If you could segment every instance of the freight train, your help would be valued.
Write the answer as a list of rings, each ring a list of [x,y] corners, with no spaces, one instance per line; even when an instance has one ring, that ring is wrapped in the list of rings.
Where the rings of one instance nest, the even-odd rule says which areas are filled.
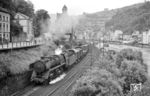
[[[62,74],[65,71],[69,69],[74,65],[78,63],[80,61],[85,57],[89,50],[89,45],[87,44],[85,45],[80,46],[73,48],[75,49],[69,49],[65,51],[64,51],[59,55],[55,55],[48,57],[42,57],[41,60],[39,60],[35,62],[30,65],[30,69],[32,70],[31,81],[32,82],[36,83],[37,84],[45,84],[47,85],[51,81]]]

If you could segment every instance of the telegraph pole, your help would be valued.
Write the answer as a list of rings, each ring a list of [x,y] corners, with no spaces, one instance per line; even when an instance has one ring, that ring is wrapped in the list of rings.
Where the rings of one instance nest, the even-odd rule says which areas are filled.
[[[92,59],[93,57],[92,56],[93,55],[92,52],[93,50],[92,50],[92,46],[91,46],[90,50],[91,50],[91,67],[93,62],[92,62],[94,60]],[[93,40],[91,40],[93,44]],[[92,44],[91,44],[92,45]]]

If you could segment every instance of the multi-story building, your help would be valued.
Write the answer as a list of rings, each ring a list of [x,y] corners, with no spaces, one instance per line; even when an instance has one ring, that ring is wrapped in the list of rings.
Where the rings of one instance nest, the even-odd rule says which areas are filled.
[[[142,43],[145,44],[150,44],[150,30],[143,32],[142,37]]]
[[[23,32],[25,32],[27,37],[26,38],[27,41],[29,41],[33,38],[34,34],[33,36],[33,31],[32,24],[33,22],[31,18],[21,13],[17,13],[15,16],[15,22],[18,22],[23,28]]]
[[[10,41],[10,16],[9,12],[5,9],[0,7],[0,38],[2,38],[2,42],[1,40],[2,43],[4,39],[7,39],[5,40]]]
[[[114,41],[118,41],[123,39],[123,32],[121,30],[117,30],[115,31],[110,33],[110,40]]]
[[[138,31],[134,31],[132,34],[132,39],[138,42],[142,42],[142,34]]]
[[[132,35],[128,34],[123,34],[123,40],[127,40],[128,41],[132,39]]]

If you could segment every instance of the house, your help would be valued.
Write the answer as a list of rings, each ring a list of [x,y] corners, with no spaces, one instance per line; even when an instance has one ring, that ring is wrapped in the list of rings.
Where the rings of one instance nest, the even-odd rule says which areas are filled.
[[[148,31],[144,31],[142,34],[142,43],[145,44],[150,44],[150,28]]]
[[[0,38],[2,38],[2,44],[4,39],[8,41],[10,41],[10,16],[9,12],[5,9],[0,7]]]
[[[132,34],[132,38],[136,41],[141,42],[142,40],[142,34],[138,31],[134,31]]]
[[[117,30],[115,31],[110,33],[110,40],[114,41],[118,41],[123,39],[123,32],[121,30]]]
[[[128,34],[123,34],[123,40],[127,40],[128,41],[132,39],[132,35]]]
[[[32,26],[33,28],[32,24],[33,20],[29,17],[21,13],[16,13],[15,18],[15,22],[18,22],[23,28],[23,32],[26,33],[26,41],[30,41],[34,36],[33,34],[33,30]]]

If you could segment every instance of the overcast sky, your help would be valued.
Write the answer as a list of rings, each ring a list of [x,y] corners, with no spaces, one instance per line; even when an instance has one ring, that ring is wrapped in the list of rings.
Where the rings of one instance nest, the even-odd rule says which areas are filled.
[[[64,4],[68,7],[68,13],[72,15],[76,15],[81,14],[84,12],[91,13],[103,10],[105,8],[111,9],[118,8],[129,5],[133,5],[132,4],[144,2],[144,0],[29,0],[33,2],[35,9],[36,10],[40,9],[44,9],[48,11],[50,15],[51,14],[59,12],[61,12],[61,10]]]

